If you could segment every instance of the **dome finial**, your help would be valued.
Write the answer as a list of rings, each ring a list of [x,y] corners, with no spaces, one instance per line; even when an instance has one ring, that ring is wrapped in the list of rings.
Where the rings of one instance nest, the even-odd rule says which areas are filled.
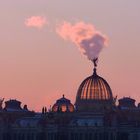
[[[94,69],[93,72],[94,70],[93,75],[97,75],[96,68],[97,66],[98,58],[94,58],[92,61],[94,65]]]
[[[92,61],[94,64],[95,69],[97,66],[98,58],[94,58]]]
[[[93,70],[93,76],[97,76],[97,72],[95,67]]]

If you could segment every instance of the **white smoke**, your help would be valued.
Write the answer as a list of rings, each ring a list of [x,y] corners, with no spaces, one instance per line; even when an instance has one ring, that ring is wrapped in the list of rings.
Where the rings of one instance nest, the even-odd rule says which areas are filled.
[[[63,39],[72,41],[80,50],[83,54],[87,56],[88,59],[92,60],[98,57],[99,55],[99,54],[104,47],[107,46],[107,41],[108,41],[107,37],[100,32],[96,30],[94,26],[92,24],[88,24],[83,22],[78,22],[74,24],[69,23],[71,22],[66,22],[66,21],[62,23],[62,24],[58,26],[56,30],[57,32]]]

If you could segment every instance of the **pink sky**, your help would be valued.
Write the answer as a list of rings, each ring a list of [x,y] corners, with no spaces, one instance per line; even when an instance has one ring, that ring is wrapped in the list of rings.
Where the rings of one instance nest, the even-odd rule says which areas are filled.
[[[139,63],[140,57],[139,53],[140,51],[140,41],[139,37],[140,31],[139,24],[140,26],[140,18],[139,9],[140,1],[134,1],[130,0],[124,1],[120,0],[114,1],[110,0],[106,1],[99,0],[91,1],[83,0],[81,4],[81,0],[73,1],[75,0],[68,1],[62,0],[58,1],[52,0],[39,0],[41,1],[27,0],[22,1],[15,0],[11,1],[2,1],[0,7],[0,15],[1,19],[0,34],[1,39],[0,42],[0,96],[6,100],[11,98],[15,98],[23,102],[23,104],[28,104],[30,109],[41,110],[42,106],[54,105],[56,99],[60,98],[63,94],[73,102],[74,104],[77,90],[81,82],[88,76],[92,74],[93,65],[86,57],[82,55],[72,42],[65,41],[56,33],[55,28],[63,21],[67,21],[73,24],[82,21],[89,23],[95,26],[97,31],[100,31],[109,37],[109,46],[104,49],[100,54],[98,69],[98,74],[105,78],[110,85],[114,96],[118,95],[119,98],[125,96],[130,96],[140,102],[139,94],[140,90],[139,86],[140,80],[140,61]],[[31,19],[30,28],[25,26],[25,22],[30,21]],[[36,22],[38,24],[31,24],[32,20]],[[36,19],[32,19],[32,17],[42,17]],[[37,29],[41,27],[41,31]]]

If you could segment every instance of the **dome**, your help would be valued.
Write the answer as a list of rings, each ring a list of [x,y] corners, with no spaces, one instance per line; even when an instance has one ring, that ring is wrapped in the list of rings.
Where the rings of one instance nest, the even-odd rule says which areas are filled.
[[[118,107],[123,109],[124,107],[124,109],[128,108],[132,108],[136,107],[135,104],[135,100],[129,97],[124,97],[118,100],[119,102],[119,103]]]
[[[93,75],[90,76],[83,81],[80,86],[77,93],[76,102],[76,107],[77,109],[82,108],[86,108],[86,109],[90,108],[94,108],[92,106],[94,105],[95,106],[99,103],[104,105],[110,103],[114,102],[113,101],[113,97],[111,89],[109,85],[106,80],[101,77],[97,75],[96,70],[96,68],[95,67]]]
[[[8,111],[9,109],[9,111],[14,110],[22,110],[21,106],[21,102],[15,99],[11,99],[5,102],[5,108],[4,109]]]
[[[91,76],[85,79],[81,84],[78,90],[77,97],[77,99],[88,100],[107,100],[112,99],[112,92],[110,87],[106,81],[107,80],[105,80],[101,77],[96,74],[96,69],[94,69],[94,74]]]
[[[52,110],[54,112],[60,112],[58,111],[63,112],[73,112],[74,111],[74,107],[72,103],[71,104],[70,100],[66,99],[63,94],[63,97],[57,100],[55,104],[53,105]]]

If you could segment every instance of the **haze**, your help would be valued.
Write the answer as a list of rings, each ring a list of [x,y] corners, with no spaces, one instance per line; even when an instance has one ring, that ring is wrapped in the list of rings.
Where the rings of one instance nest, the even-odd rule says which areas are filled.
[[[67,98],[71,99],[73,103],[75,102],[76,92],[81,82],[88,76],[92,74],[93,64],[84,56],[80,53],[73,43],[65,41],[56,33],[55,29],[57,25],[63,21],[66,21],[74,23],[80,21],[93,24],[97,29],[105,34],[109,37],[109,45],[100,54],[98,66],[98,74],[105,78],[111,86],[114,96],[118,95],[118,98],[125,96],[129,96],[136,99],[138,104],[140,100],[139,96],[140,92],[140,87],[139,89],[140,81],[140,37],[140,13],[139,9],[140,5],[140,1],[136,0],[116,0],[118,1],[109,0],[105,1],[101,0],[73,0],[69,1],[63,0],[55,1],[57,0],[26,0],[22,1],[16,0],[7,0],[1,1],[0,8],[0,55],[0,97],[6,100],[12,98],[17,99],[28,105],[30,110],[41,110],[42,106],[46,106],[53,105],[56,99],[60,98],[64,93]],[[43,17],[38,24],[33,27],[26,23],[27,19],[34,16]]]

